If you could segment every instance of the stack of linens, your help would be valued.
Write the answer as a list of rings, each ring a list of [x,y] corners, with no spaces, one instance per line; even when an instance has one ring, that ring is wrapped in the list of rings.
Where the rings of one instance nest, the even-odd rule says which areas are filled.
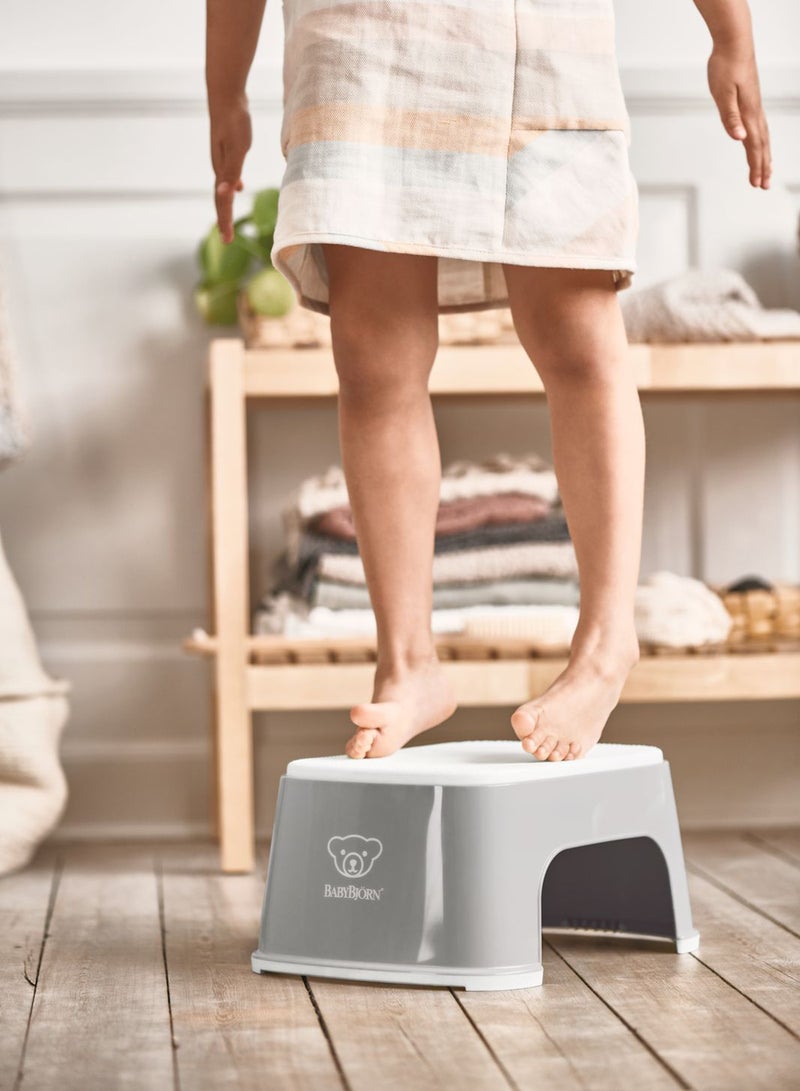
[[[577,564],[552,467],[536,453],[519,456],[500,453],[480,462],[456,461],[443,468],[435,532],[432,631],[484,636],[525,635],[550,646],[567,647],[577,624],[579,595]],[[375,622],[342,469],[332,465],[324,474],[304,480],[283,512],[286,547],[274,564],[272,588],[263,597],[254,617],[254,631],[297,637],[322,637],[374,635]]]

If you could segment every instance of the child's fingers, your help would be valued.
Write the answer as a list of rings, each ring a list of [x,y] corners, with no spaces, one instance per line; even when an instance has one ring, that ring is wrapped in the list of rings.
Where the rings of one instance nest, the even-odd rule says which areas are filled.
[[[215,188],[215,199],[219,229],[223,242],[230,243],[233,238],[233,210],[235,194],[245,188],[241,177],[247,148],[246,142],[238,140],[224,139],[219,141],[216,168],[217,182]]]
[[[761,186],[764,176],[768,155],[768,145],[765,141],[765,133],[766,123],[758,94],[743,88],[740,92],[740,100],[742,108],[742,114],[747,133],[745,144],[747,159],[750,170],[750,183],[755,187]]]
[[[762,135],[764,150],[764,162],[762,174],[762,184],[764,188],[768,188],[772,173],[772,156],[769,129],[765,116],[762,115]]]
[[[767,188],[772,169],[772,159],[768,123],[759,97],[752,107],[753,117],[753,130],[756,137],[755,141],[756,169],[754,173],[756,180],[754,184]]]
[[[751,181],[754,186],[765,186],[771,173],[771,163],[766,124],[762,118],[755,125],[752,146]]]
[[[772,169],[771,154],[768,127],[762,104],[757,71],[754,64],[744,66],[732,63],[730,58],[723,52],[713,50],[708,63],[709,86],[718,109],[721,121],[726,131],[732,138],[743,142],[749,169],[749,181],[753,186],[767,188]]]
[[[736,85],[731,83],[717,96],[717,104],[721,120],[725,129],[732,138],[742,141],[747,136],[747,132],[740,108]]]
[[[237,183],[233,183],[226,181],[220,181],[215,188],[215,202],[218,225],[223,242],[228,243],[233,240],[233,212],[234,194],[241,186]]]

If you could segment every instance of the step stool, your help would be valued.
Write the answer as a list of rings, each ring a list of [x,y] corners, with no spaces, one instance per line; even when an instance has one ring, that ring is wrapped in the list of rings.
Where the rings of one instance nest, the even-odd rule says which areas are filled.
[[[660,748],[598,743],[584,758],[568,762],[542,762],[526,754],[516,740],[463,742],[408,747],[387,758],[352,760],[343,755],[292,761],[281,780],[262,913],[259,949],[252,956],[252,970],[392,983],[461,986],[469,990],[504,990],[542,984],[541,928],[584,930],[667,939],[679,953],[695,950],[700,939],[692,924],[683,856],[669,767]]]

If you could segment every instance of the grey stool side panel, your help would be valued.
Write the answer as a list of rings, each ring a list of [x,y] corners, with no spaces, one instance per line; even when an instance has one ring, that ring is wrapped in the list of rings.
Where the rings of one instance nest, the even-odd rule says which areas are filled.
[[[263,912],[259,951],[254,954],[254,967],[341,966],[340,976],[370,976],[377,980],[401,979],[404,972],[427,970],[452,984],[505,976],[531,981],[541,974],[541,926],[581,926],[582,922],[690,942],[694,938],[669,766],[664,764],[507,785],[452,786],[352,783],[282,778]]]
[[[332,957],[346,961],[415,964],[426,921],[426,853],[428,825],[437,789],[433,787],[364,784],[355,786],[284,778],[282,780],[262,916],[260,951],[307,961]],[[328,848],[332,841],[364,851],[370,854],[359,873],[347,874],[348,854],[337,859]]]
[[[555,870],[550,886],[550,909],[572,920],[612,924],[612,930],[641,930],[648,935],[688,940],[696,936],[692,924],[679,830],[669,769],[668,763],[525,785],[446,789],[442,809],[445,920],[442,951],[449,964],[511,967],[541,962],[541,926],[556,923],[540,917],[543,890],[551,864]],[[603,890],[595,891],[587,880],[571,892],[563,888],[565,876],[558,855],[585,846],[596,846],[599,862],[613,863],[625,886],[614,892],[614,874],[603,874]],[[626,867],[636,872],[647,860],[647,872],[627,878]],[[634,892],[635,901],[624,909],[620,898]],[[641,839],[651,839],[658,850],[642,847]],[[620,840],[621,848],[603,847]],[[597,881],[596,872],[585,879]]]

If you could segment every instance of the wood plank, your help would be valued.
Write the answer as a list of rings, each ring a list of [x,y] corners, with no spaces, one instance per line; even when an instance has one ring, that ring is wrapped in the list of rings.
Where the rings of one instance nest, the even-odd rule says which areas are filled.
[[[246,660],[245,640],[249,629],[249,581],[246,416],[243,354],[238,339],[213,341],[209,361],[212,462],[213,618],[219,642],[215,662],[215,761],[217,773],[217,808],[222,864],[229,871],[250,871],[253,866],[254,816],[252,723],[246,696],[245,664]]]
[[[580,977],[609,1005],[686,1085],[698,1091],[773,1091],[795,1089],[800,1063],[800,1041],[691,955],[677,955],[651,942],[582,936],[552,936],[548,939]]]
[[[682,1086],[676,1079],[564,962],[552,949],[545,945],[543,952],[544,985],[540,988],[504,993],[457,992],[457,998],[519,1091],[569,1091],[573,1088],[585,1088],[591,1091],[617,1091],[621,1088],[646,1088],[651,1091]]]
[[[324,664],[266,665],[250,665],[247,670],[248,700],[251,709],[289,710],[294,709],[348,709],[371,690],[375,668],[374,663],[328,663]],[[543,690],[561,672],[551,664],[561,661],[493,660],[483,665],[467,661],[451,660],[444,664],[463,706],[504,706],[524,700],[529,693],[532,675]]]
[[[795,699],[800,697],[800,652],[781,654],[737,653],[721,655],[643,656],[630,673],[621,696],[621,703],[636,703],[733,700]]]
[[[648,375],[644,389],[679,392],[703,391],[714,392],[734,391],[767,392],[771,390],[794,390],[800,386],[800,342],[790,339],[779,341],[759,341],[660,343],[631,346],[632,351],[649,348]]]
[[[354,1091],[409,1091],[426,1091],[450,1087],[480,1091],[505,1091],[510,1086],[506,1077],[472,1026],[450,991],[442,988],[395,987],[337,982],[314,978],[309,983],[336,1049],[348,1086]]]
[[[620,704],[637,704],[721,700],[758,700],[800,698],[800,653],[780,655],[753,655],[642,657],[626,680]],[[251,709],[348,709],[371,685],[375,666],[370,663],[322,663],[288,665],[250,665],[247,670],[248,700]],[[471,660],[450,659],[444,664],[462,707],[501,707],[520,703],[544,691],[565,667],[567,661],[560,658]]]
[[[106,1091],[110,1088],[162,1091],[173,1086],[172,1055],[168,1001],[161,943],[157,889],[152,854],[148,849],[118,846],[77,846],[64,849],[65,859],[36,991],[25,1058],[23,1084],[25,1091]]]
[[[25,870],[5,876],[0,881],[0,1016],[3,1032],[0,1036],[0,1091],[9,1091],[15,1083],[23,1049],[44,943],[49,906],[58,881],[57,855],[52,846],[45,845]]]
[[[752,909],[744,905],[699,875],[690,874],[689,884],[694,923],[700,932],[702,944],[694,956],[768,1013],[782,1025],[800,1037],[800,941]]]
[[[167,964],[180,1086],[198,1091],[229,1087],[240,1091],[290,1088],[324,1090],[343,1086],[333,1057],[301,977],[253,974],[249,957],[257,945],[265,873],[241,876],[218,874],[215,849],[211,844],[158,850],[163,864],[162,886]]]
[[[735,391],[761,392],[797,390],[800,385],[800,349],[796,340],[762,342],[672,343],[631,344],[629,350],[641,393],[695,393]],[[519,343],[472,345],[440,345],[428,387],[433,395],[544,395],[541,380]],[[330,346],[310,348],[251,349],[246,351],[246,389],[248,397],[273,398],[336,398],[338,382]]]
[[[800,652],[800,637],[772,632],[768,634],[739,634],[727,641],[699,646],[669,646],[640,641],[641,657],[709,657],[714,659],[742,655],[788,654]],[[278,634],[253,634],[245,637],[246,652],[253,657],[276,656],[284,662],[291,655],[319,652],[334,656],[364,651],[374,658],[377,649],[375,639],[361,636],[289,637]],[[505,658],[545,658],[565,660],[568,649],[536,642],[525,638],[503,637],[482,638],[460,634],[440,634],[435,637],[436,651],[441,656],[464,653],[477,658],[501,654]],[[217,637],[198,628],[182,641],[184,650],[209,657],[217,654],[219,642]]]
[[[765,850],[754,841],[739,833],[722,832],[718,833],[688,832],[684,835],[684,851],[688,865],[785,928],[800,938],[800,875],[795,865]]]
[[[800,866],[800,828],[792,827],[790,828],[774,828],[752,831],[747,835],[748,839],[766,848],[776,852]]]

